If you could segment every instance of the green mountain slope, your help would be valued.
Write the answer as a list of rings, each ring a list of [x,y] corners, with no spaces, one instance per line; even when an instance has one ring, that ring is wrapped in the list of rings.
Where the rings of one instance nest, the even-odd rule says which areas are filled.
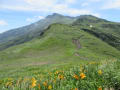
[[[77,17],[73,17],[65,16],[58,14],[55,13],[55,14],[47,16],[46,18],[30,25],[22,27],[17,29],[11,30],[2,34],[0,34],[0,50],[3,50],[9,47],[21,44],[22,43],[32,40],[34,38],[41,36],[44,32],[45,29],[50,25],[54,23],[69,24],[71,24],[76,27],[76,26],[83,30],[92,34],[97,37],[106,42],[110,45],[120,50],[120,23],[111,22],[106,20],[89,15],[82,15]]]
[[[43,31],[50,25],[54,23],[70,24],[72,24],[76,19],[77,18],[66,16],[65,16],[58,14],[54,13],[53,15],[50,15],[46,17],[46,18],[39,21],[30,25],[15,29],[11,30],[8,31],[1,34],[0,35],[0,50],[6,49],[7,48],[11,46],[17,45],[23,43],[27,41],[29,41],[36,37],[41,36],[39,35],[43,34]]]
[[[5,70],[5,71],[13,69],[13,70],[16,69],[31,66],[36,66],[46,64],[52,64],[69,62],[69,63],[74,61],[77,62],[83,61],[96,60],[101,60],[115,58],[120,58],[120,52],[115,48],[109,45],[103,41],[93,35],[90,34],[76,27],[74,27],[67,25],[58,24],[54,24],[50,26],[49,27],[43,36],[26,43],[12,47],[0,52],[0,70]]]
[[[106,20],[95,17],[93,16],[88,15],[84,16],[80,16],[82,17],[80,18],[76,21],[75,21],[73,25],[76,26],[77,26],[83,30],[92,34],[97,37],[106,42],[110,45],[120,50],[120,23],[111,22]]]
[[[120,65],[119,58],[120,60],[119,40],[120,42],[119,35],[119,23],[115,23],[111,22],[91,16],[87,15],[82,16],[78,17],[79,19],[73,23],[73,18],[66,21],[63,16],[54,14],[56,15],[48,16],[47,18],[57,17],[62,18],[59,23],[57,19],[52,20],[57,20],[58,23],[49,25],[50,23],[44,28],[42,32],[40,28],[34,29],[35,33],[34,31],[26,35],[26,34],[21,37],[15,39],[11,39],[10,41],[1,44],[1,48],[7,45],[10,47],[6,49],[1,51],[0,52],[0,89],[13,90],[17,90],[19,89],[24,90],[33,89],[38,90],[40,84],[43,90],[49,89],[49,86],[44,87],[44,83],[47,82],[48,85],[51,85],[53,90],[64,90],[73,89],[87,90],[87,89],[91,90],[95,90],[104,88],[107,90],[108,88],[118,90],[120,86],[120,79],[119,75],[120,69]],[[30,88],[33,84],[38,86]],[[85,78],[83,79],[81,78],[81,74]],[[66,18],[71,18],[70,16]],[[55,83],[52,81],[56,81]],[[59,24],[64,23],[65,24]]]

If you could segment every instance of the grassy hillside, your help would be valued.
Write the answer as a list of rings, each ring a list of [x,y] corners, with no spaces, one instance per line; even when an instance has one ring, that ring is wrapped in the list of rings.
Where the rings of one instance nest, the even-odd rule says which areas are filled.
[[[0,70],[14,68],[18,67],[23,67],[36,64],[40,65],[42,61],[43,64],[54,63],[60,63],[68,62],[76,60],[76,62],[80,60],[99,60],[113,58],[120,58],[120,52],[116,49],[99,39],[92,35],[86,32],[81,30],[78,28],[66,25],[58,24],[54,24],[49,27],[46,32],[43,36],[35,39],[27,43],[26,43],[9,48],[4,51],[0,52],[0,58],[1,64],[0,62],[2,68]]]
[[[37,76],[42,74],[45,76],[41,77],[44,81],[38,80],[41,83],[46,80],[48,76],[48,72],[52,72],[53,74],[57,70],[61,69],[65,71],[68,70],[68,74],[66,71],[65,76],[65,77],[69,76],[69,69],[74,67],[75,66],[80,66],[87,65],[94,62],[99,63],[104,63],[107,59],[107,62],[112,62],[112,60],[116,60],[120,59],[120,51],[108,44],[102,40],[87,32],[82,30],[78,27],[74,26],[59,24],[53,24],[48,27],[43,35],[28,42],[12,47],[0,52],[0,73],[1,88],[5,87],[6,89],[10,90],[10,88],[13,89],[13,87],[17,87],[14,89],[17,90],[21,87],[12,85],[12,87],[10,86],[9,85],[11,81],[13,85],[13,83],[10,78],[14,79],[14,83],[18,82],[16,81],[19,77],[23,78],[25,77],[30,78],[34,77],[38,78]],[[68,84],[70,89],[73,88],[73,89],[78,88],[84,90],[89,87],[79,87],[79,85],[77,85],[78,81],[73,81],[75,80],[70,77],[64,83],[63,81],[59,87],[57,87],[60,82],[58,81],[56,86],[55,86],[54,90],[67,90],[66,84]],[[91,76],[88,75],[87,72],[83,72],[90,77],[84,82],[81,82],[82,85],[88,84],[92,88],[89,90],[95,90],[100,86],[107,83],[108,86],[109,79],[105,78],[106,82],[105,81],[102,85],[99,81],[99,83],[95,85],[96,81],[96,78],[93,83],[90,78]],[[93,70],[95,72],[91,72],[92,68],[93,67],[87,68],[91,71],[87,70],[92,73],[90,74],[95,74],[96,70],[97,65],[96,64]],[[110,77],[112,77],[112,78],[119,74],[119,67],[114,64],[115,69],[116,67],[117,74]],[[79,73],[78,69],[77,68],[72,71],[72,73],[78,75]],[[32,90],[33,89],[28,89],[24,86],[26,86],[31,83],[27,83],[22,86],[22,89],[23,90],[25,90],[23,88],[26,88],[26,90]],[[47,89],[48,85],[47,87],[42,87],[43,90]],[[35,90],[39,90],[37,86]],[[107,70],[106,68],[106,74],[108,74]],[[115,88],[114,84],[111,84],[113,88],[113,85]],[[119,85],[120,84],[117,84],[117,89]],[[102,64],[100,65],[104,66],[106,65]],[[85,82],[87,81],[88,81],[92,83]],[[113,68],[112,72],[115,70]],[[48,79],[49,84],[51,84]],[[116,62],[119,64],[119,61]],[[69,84],[67,81],[70,81]],[[101,69],[104,70],[104,68]],[[104,77],[106,77],[105,74]],[[5,85],[8,84],[8,86]],[[119,79],[118,77],[117,80]]]
[[[70,24],[72,24],[76,19],[77,18],[66,16],[65,16],[58,14],[54,13],[54,14],[48,16],[44,19],[40,20],[37,22],[33,23],[29,25],[14,29],[8,31],[1,34],[0,35],[0,50],[3,50],[9,47],[17,45],[31,40],[36,37],[38,37],[43,34],[44,30],[50,25],[54,23]]]
[[[120,23],[111,22],[106,20],[95,17],[93,16],[88,15],[84,16],[80,16],[82,17],[80,18],[72,24],[75,26],[77,26],[83,30],[94,35],[95,36],[106,42],[110,45],[118,49],[119,51],[120,49]]]
[[[120,32],[120,23],[111,22],[106,20],[89,15],[82,15],[77,17],[73,17],[65,16],[58,14],[55,13],[55,14],[47,16],[46,18],[39,21],[30,25],[15,29],[8,31],[2,34],[0,34],[0,50],[3,50],[9,47],[21,44],[25,42],[29,41],[42,35],[43,34],[45,29],[50,25],[54,23],[67,24],[71,24],[76,27],[76,26],[82,30],[83,30],[91,34],[92,34],[97,37],[106,42],[110,45],[120,50]]]
[[[20,75],[19,77],[11,77],[5,78],[0,80],[0,89],[3,90],[119,90],[120,88],[120,62],[117,60],[113,59],[111,60],[104,60],[97,62],[99,61],[91,61],[86,63],[86,62],[80,64],[78,63],[64,64],[46,65],[39,67],[41,66],[32,67],[34,66],[24,68],[22,71],[18,71],[15,73],[13,74]],[[13,73],[12,71],[11,74]]]

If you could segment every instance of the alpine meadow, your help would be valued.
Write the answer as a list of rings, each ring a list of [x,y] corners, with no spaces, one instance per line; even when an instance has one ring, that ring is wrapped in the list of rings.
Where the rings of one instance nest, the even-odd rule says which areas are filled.
[[[120,90],[120,22],[114,22],[104,19],[91,15],[82,15],[74,17],[70,16],[66,16],[56,13],[51,14],[53,15],[49,15],[43,19],[29,25],[7,31],[0,34],[0,90]]]

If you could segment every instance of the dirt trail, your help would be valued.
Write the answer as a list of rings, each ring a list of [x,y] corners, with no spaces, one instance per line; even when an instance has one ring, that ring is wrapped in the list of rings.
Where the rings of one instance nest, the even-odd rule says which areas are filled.
[[[72,39],[72,42],[76,45],[77,49],[78,49],[82,48],[80,43],[79,39]]]

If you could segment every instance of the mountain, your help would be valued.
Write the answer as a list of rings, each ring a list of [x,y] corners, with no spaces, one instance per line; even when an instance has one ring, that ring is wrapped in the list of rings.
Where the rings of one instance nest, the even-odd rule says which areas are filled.
[[[76,62],[76,63],[82,61],[88,61],[97,60],[95,61],[114,59],[120,59],[120,51],[108,44],[102,40],[87,32],[80,29],[80,28],[73,26],[61,24],[52,24],[46,29],[45,33],[41,36],[30,41],[19,45],[14,46],[0,52],[0,71],[3,70],[5,71],[14,70],[26,67],[33,66],[35,67],[46,64],[52,64]],[[8,74],[4,73],[6,74],[2,76],[6,76]]]
[[[0,51],[0,87],[1,89],[6,88],[6,90],[13,89],[17,90],[20,88],[21,90],[25,90],[25,85],[28,88],[31,83],[31,77],[34,77],[39,80],[37,80],[37,84],[40,82],[42,87],[44,83],[40,81],[45,81],[51,82],[51,86],[53,84],[51,80],[57,80],[59,76],[56,76],[56,72],[60,71],[59,72],[59,74],[68,76],[64,79],[69,82],[64,83],[65,86],[67,86],[67,89],[62,88],[61,90],[68,90],[68,85],[70,86],[71,80],[73,80],[72,84],[73,84],[77,85],[78,81],[83,81],[83,86],[88,86],[88,88],[82,89],[79,90],[87,90],[90,86],[92,89],[89,90],[93,90],[93,87],[95,87],[96,83],[99,85],[103,85],[108,84],[108,87],[109,86],[111,82],[118,88],[119,85],[118,80],[119,82],[120,63],[118,62],[120,58],[119,41],[120,41],[119,36],[120,29],[119,28],[119,23],[112,22],[102,19],[89,15],[85,15],[77,17],[73,17],[63,16],[58,14],[54,14],[47,17],[46,17],[45,21],[41,20],[40,22],[47,22],[46,19],[48,20],[50,25],[46,24],[44,24],[44,29],[39,28],[40,24],[37,24],[35,29],[33,24],[33,26],[26,26],[23,28],[27,27],[26,31],[29,34],[21,33],[24,36],[20,36],[15,39],[13,38],[9,41],[9,40],[2,44],[1,49],[5,46],[9,45],[9,48],[3,49],[5,50]],[[74,79],[73,76],[75,74],[80,75],[81,72],[85,73],[86,77],[86,78],[82,80],[82,79],[78,80]],[[5,33],[11,33],[11,34],[8,38],[10,37],[14,37],[11,32],[15,31],[14,30],[12,30]],[[14,85],[11,87],[7,87],[8,82],[10,82]],[[21,83],[19,88],[16,84],[17,80],[18,81],[22,82]],[[26,79],[30,79],[29,80],[27,84],[24,83]],[[99,70],[103,73],[99,75],[97,74]],[[51,72],[52,70],[53,79],[50,79],[51,78]],[[98,76],[100,78],[99,84],[98,82]],[[25,77],[21,79],[17,78],[21,77]],[[91,69],[89,72],[89,65]],[[39,90],[37,88],[36,86],[35,90]],[[66,71],[70,69],[70,72]],[[70,75],[71,79],[68,79]],[[101,81],[105,81],[104,84]],[[17,86],[16,88],[12,88],[15,86]],[[103,80],[101,79],[102,74]],[[44,88],[43,90],[47,89],[48,88]],[[32,31],[31,32],[27,31],[28,30]],[[114,77],[118,77],[119,78],[114,78]],[[46,79],[46,78],[50,78],[47,80]],[[79,87],[82,84],[80,83]],[[67,22],[66,24],[66,20],[68,20]],[[57,23],[53,23],[53,21],[55,22]],[[30,35],[32,36],[30,39]],[[106,82],[106,80],[108,81],[110,82]],[[53,90],[57,90],[56,88]],[[18,32],[17,29],[16,32]],[[62,81],[61,78],[60,81]],[[76,81],[76,84],[74,82]],[[73,67],[72,69],[70,68]],[[46,75],[48,76],[43,76]],[[20,81],[22,80],[23,82]],[[118,84],[115,83],[117,82]],[[22,85],[23,87],[20,86]]]
[[[106,42],[110,45],[118,49],[119,51],[120,49],[120,23],[111,22],[106,20],[102,19],[89,15],[83,15],[85,16],[81,16],[78,20],[73,23],[73,26],[77,26],[81,29],[89,33],[90,33],[95,36]]]
[[[54,23],[69,24],[73,24],[71,25],[76,26],[83,30],[92,34],[104,41],[106,42],[110,45],[120,50],[120,23],[112,22],[108,21],[104,19],[98,18],[94,16],[90,15],[82,15],[77,17],[73,17],[65,16],[55,13],[51,15],[48,15],[46,18],[39,21],[30,25],[15,29],[7,31],[7,32],[0,34],[0,50],[3,50],[9,47],[23,43],[29,41],[42,35],[43,34],[45,29],[50,25]]]
[[[106,43],[110,46],[117,49],[117,50],[115,51],[120,50],[120,23],[111,22],[104,19],[99,18],[91,15],[82,15],[77,17],[73,17],[65,16],[55,13],[53,15],[49,15],[44,19],[30,25],[26,26],[16,29],[8,31],[0,35],[0,49],[3,50],[9,47],[18,45],[23,43],[23,44],[28,41],[33,40],[31,39],[35,40],[42,37],[46,32],[46,30],[50,29],[51,25],[55,23],[62,24],[60,28],[64,28],[64,24],[68,25],[69,28],[76,28],[81,31],[81,30],[101,40],[105,43]],[[75,39],[76,40],[74,40],[77,44],[79,41]],[[52,32],[53,37],[54,36],[56,36],[56,33],[53,34]],[[73,29],[72,33],[76,32]],[[56,32],[57,32],[58,29],[56,27]],[[66,30],[64,30],[63,35],[65,31]],[[77,38],[79,39],[78,36]],[[60,33],[62,33],[61,31]],[[106,52],[105,50],[104,52]],[[117,53],[116,55],[118,55]]]
[[[61,15],[59,14],[55,13],[52,15],[50,15],[46,17],[46,18],[39,21],[30,25],[19,28],[18,28],[11,30],[8,31],[4,33],[0,34],[0,50],[2,50],[11,46],[17,45],[21,43],[23,43],[27,41],[29,41],[34,38],[40,36],[42,33],[43,35],[44,30],[50,25],[54,23],[70,24],[74,22],[76,19],[77,18],[66,16]]]

